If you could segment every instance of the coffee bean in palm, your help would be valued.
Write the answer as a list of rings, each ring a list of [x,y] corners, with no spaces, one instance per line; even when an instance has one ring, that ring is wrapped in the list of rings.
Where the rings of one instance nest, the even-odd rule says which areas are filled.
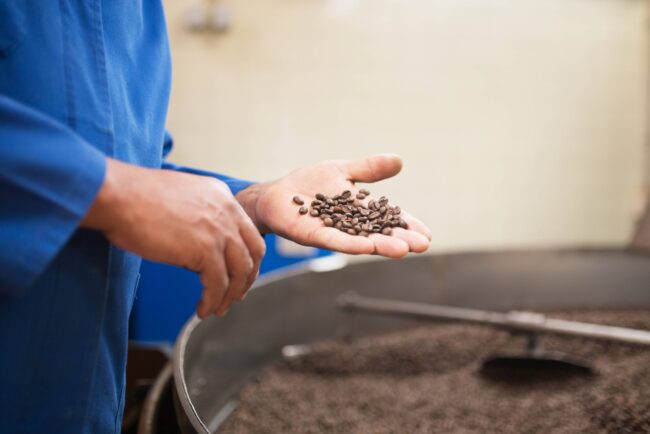
[[[298,196],[294,196],[292,201],[298,205],[303,205],[304,203],[304,201]]]
[[[304,206],[299,209],[299,213],[302,215],[304,215],[308,213],[308,209]]]
[[[388,204],[388,200],[384,195],[377,200],[371,199],[366,207],[361,201],[369,195],[369,191],[362,189],[355,195],[349,190],[345,190],[340,194],[329,197],[321,193],[315,194],[315,199],[311,201],[311,210],[301,206],[299,213],[304,214],[308,212],[311,216],[320,218],[326,227],[332,227],[351,235],[367,236],[371,233],[382,233],[386,235],[392,234],[392,227],[407,227],[406,223],[398,215],[401,211],[399,207],[393,207]],[[299,201],[303,200],[296,196]]]

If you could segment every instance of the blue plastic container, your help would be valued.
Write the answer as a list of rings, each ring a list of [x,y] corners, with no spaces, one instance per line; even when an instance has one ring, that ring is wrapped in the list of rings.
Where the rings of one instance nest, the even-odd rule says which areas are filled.
[[[130,338],[135,341],[145,343],[173,343],[181,328],[194,311],[200,297],[202,286],[197,274],[181,268],[143,260],[140,282],[130,320]],[[262,262],[260,270],[260,275],[318,257],[330,255],[330,251],[301,246],[273,235],[267,235],[265,239],[267,247],[267,252]]]

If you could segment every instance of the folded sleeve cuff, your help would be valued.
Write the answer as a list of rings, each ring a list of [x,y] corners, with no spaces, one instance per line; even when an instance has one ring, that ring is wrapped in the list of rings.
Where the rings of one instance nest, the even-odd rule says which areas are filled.
[[[64,246],[76,230],[92,204],[105,177],[106,163],[104,154],[86,142],[75,133],[52,119],[15,102],[0,99],[0,201],[2,205],[0,213],[0,293],[19,295],[32,285]]]

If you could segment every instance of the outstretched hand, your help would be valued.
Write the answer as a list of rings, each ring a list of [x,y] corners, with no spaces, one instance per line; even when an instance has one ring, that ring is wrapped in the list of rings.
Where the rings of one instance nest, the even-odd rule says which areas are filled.
[[[373,233],[366,237],[350,235],[331,227],[325,227],[321,219],[300,215],[296,204],[291,201],[294,196],[299,196],[308,204],[318,192],[332,197],[344,190],[351,190],[355,195],[358,190],[354,183],[372,183],[394,176],[400,172],[402,165],[401,159],[397,155],[385,154],[352,161],[343,160],[327,161],[295,170],[286,176],[275,181],[254,185],[240,192],[236,197],[261,232],[272,232],[303,245],[318,247],[351,254],[374,254],[395,258],[402,257],[411,252],[424,252],[428,247],[432,235],[424,224],[403,210],[400,216],[408,223],[408,229],[394,228],[391,236]],[[362,201],[366,203],[375,197],[371,195]]]

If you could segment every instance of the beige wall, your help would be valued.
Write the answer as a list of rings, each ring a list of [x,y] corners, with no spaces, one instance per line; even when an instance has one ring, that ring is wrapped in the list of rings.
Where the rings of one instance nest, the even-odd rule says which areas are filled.
[[[397,152],[405,158],[405,171],[398,178],[373,188],[419,215],[433,229],[433,249],[496,248],[505,246],[622,243],[629,235],[642,192],[648,68],[647,1],[636,0],[228,0],[234,17],[232,30],[226,35],[204,35],[184,31],[182,15],[191,1],[166,1],[175,67],[169,126],[176,138],[175,161],[260,180],[276,178],[296,166],[323,159],[357,157],[376,152]]]

